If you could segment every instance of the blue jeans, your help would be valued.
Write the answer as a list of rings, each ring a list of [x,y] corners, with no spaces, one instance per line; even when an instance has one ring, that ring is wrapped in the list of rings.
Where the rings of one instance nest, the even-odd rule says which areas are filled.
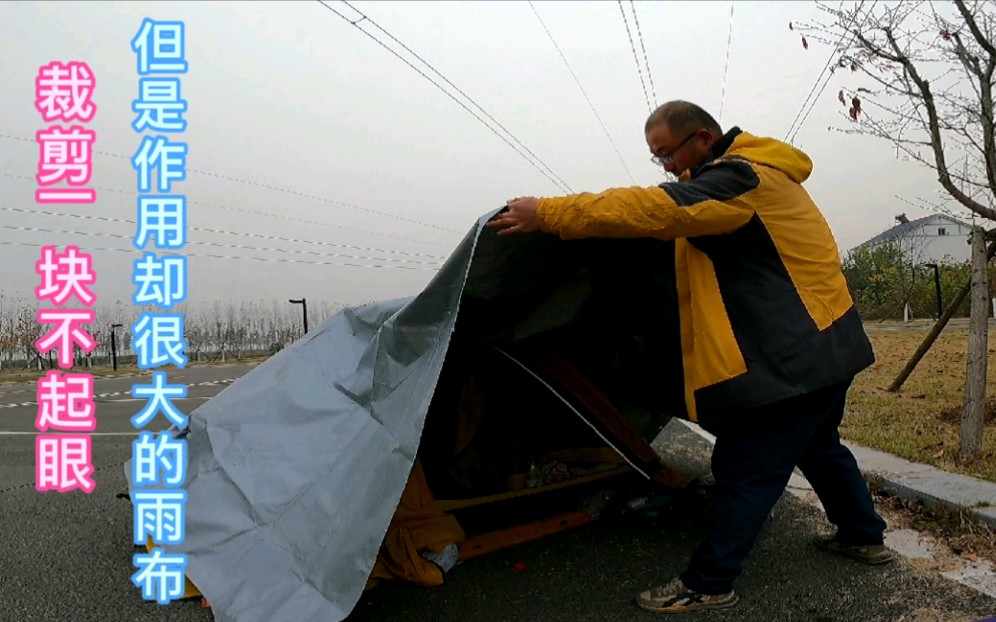
[[[724,594],[729,592],[773,507],[783,493],[795,466],[799,467],[822,502],[828,518],[838,529],[838,539],[853,544],[882,544],[886,524],[875,512],[870,494],[852,453],[841,444],[838,429],[844,414],[845,400],[851,381],[835,385],[750,411],[729,411],[701,421],[702,427],[717,437],[711,463],[715,481],[713,524],[708,538],[697,548],[681,578],[688,588],[704,594]]]

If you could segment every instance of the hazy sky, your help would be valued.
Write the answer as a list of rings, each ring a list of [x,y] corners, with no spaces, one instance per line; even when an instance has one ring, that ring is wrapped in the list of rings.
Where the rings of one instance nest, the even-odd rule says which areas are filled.
[[[350,303],[416,294],[480,216],[515,196],[564,194],[557,186],[452,99],[358,29],[317,2],[0,2],[0,241],[25,243],[31,246],[0,244],[1,290],[6,300],[30,296],[39,279],[32,270],[42,244],[75,244],[94,255],[100,301],[131,300],[134,224],[108,219],[136,220],[136,174],[128,162],[142,140],[131,128],[139,76],[130,43],[144,18],[185,21],[188,72],[180,78],[189,129],[177,139],[189,143],[188,179],[173,186],[189,203],[190,302],[300,297]],[[628,168],[627,172],[528,2],[357,2],[352,5],[427,61],[505,127],[575,192],[660,183],[664,177],[651,163],[641,129],[649,111],[618,2],[537,2],[533,3],[598,111]],[[695,101],[719,116],[724,129],[734,124],[751,133],[784,138],[827,61],[830,49],[813,44],[807,52],[787,24],[820,16],[814,2],[734,2],[728,74],[723,97],[731,7],[730,2],[635,2],[657,101],[679,98]],[[833,77],[794,141],[816,162],[807,187],[826,214],[843,252],[893,225],[895,214],[926,215],[894,198],[935,197],[938,188],[932,170],[897,160],[893,148],[879,140],[827,131],[830,125],[847,125],[835,96],[845,77]],[[92,183],[99,196],[94,205],[37,205],[33,198],[39,150],[33,134],[47,126],[34,106],[34,83],[39,67],[52,61],[86,61],[96,74],[96,117],[87,127],[97,132]],[[368,21],[358,24],[441,83],[445,83]],[[628,1],[624,5],[641,63],[643,56]],[[342,2],[328,3],[353,21],[360,15]],[[9,227],[37,228],[74,233],[26,231]],[[352,263],[378,267],[322,265]]]

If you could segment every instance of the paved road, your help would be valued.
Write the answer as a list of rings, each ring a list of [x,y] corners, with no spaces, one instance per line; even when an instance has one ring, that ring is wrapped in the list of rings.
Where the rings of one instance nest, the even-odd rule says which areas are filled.
[[[97,488],[92,495],[39,493],[33,489],[33,434],[11,434],[31,430],[34,414],[31,385],[0,386],[0,404],[17,404],[0,410],[0,620],[6,622],[207,621],[213,618],[195,602],[175,603],[165,607],[144,602],[131,582],[131,504],[115,496],[126,488],[121,464],[130,457],[133,432],[128,421],[138,403],[125,401],[135,378],[95,380],[99,400],[98,435],[94,439]],[[364,595],[350,621],[594,621],[631,621],[669,619],[641,612],[632,603],[633,593],[677,573],[707,527],[707,500],[678,498],[657,517],[632,516],[613,519],[455,567],[446,586],[426,590],[385,583]],[[996,614],[996,600],[922,571],[907,561],[879,570],[825,556],[807,543],[826,524],[818,510],[786,496],[763,535],[738,586],[743,602],[733,611],[681,616],[682,622],[973,622]],[[662,450],[692,475],[708,475],[708,448],[702,439],[681,426],[672,426],[658,442]],[[189,368],[180,380],[190,385],[190,407],[215,394],[250,368],[243,366]],[[525,572],[516,572],[511,565],[519,560],[527,564]]]

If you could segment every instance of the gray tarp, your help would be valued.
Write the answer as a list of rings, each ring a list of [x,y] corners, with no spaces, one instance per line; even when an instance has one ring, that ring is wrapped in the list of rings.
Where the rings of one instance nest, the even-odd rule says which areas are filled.
[[[329,621],[345,619],[360,597],[414,461],[424,423],[454,332],[458,311],[462,314],[461,337],[508,344],[564,326],[591,304],[592,263],[578,258],[602,256],[597,265],[622,257],[630,272],[668,252],[660,242],[642,256],[571,251],[577,247],[546,235],[500,237],[482,226],[495,212],[482,217],[419,296],[344,310],[297,342],[274,355],[189,415],[186,532],[184,544],[166,550],[189,555],[188,577],[208,599],[218,622]],[[665,303],[647,298],[656,289],[627,282],[626,289],[637,297],[615,303],[637,305],[615,317],[623,324],[660,319]],[[131,462],[124,467],[130,481]]]

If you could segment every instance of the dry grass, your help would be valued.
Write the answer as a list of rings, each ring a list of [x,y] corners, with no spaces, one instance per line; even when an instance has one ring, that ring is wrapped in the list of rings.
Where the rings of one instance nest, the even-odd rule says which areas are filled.
[[[965,380],[968,331],[954,328],[943,332],[898,393],[890,393],[885,390],[894,380],[926,335],[926,329],[890,331],[869,331],[877,359],[875,364],[857,377],[849,395],[848,411],[840,432],[845,439],[917,462],[929,464],[939,468],[996,482],[996,400],[990,400],[984,434],[983,457],[973,464],[963,466],[956,464],[959,441],[959,420]],[[991,330],[987,381],[996,380],[996,351]]]
[[[935,568],[941,571],[949,570],[961,566],[960,560],[976,561],[980,558],[996,562],[996,533],[988,526],[975,518],[968,512],[962,509],[952,510],[941,507],[927,507],[922,501],[900,498],[872,486],[876,508],[887,521],[891,530],[904,529],[911,529],[921,533],[928,533],[938,542],[944,545],[947,550],[942,552],[935,551],[935,563],[951,565],[952,568]],[[959,560],[953,564],[946,557],[953,557]]]

